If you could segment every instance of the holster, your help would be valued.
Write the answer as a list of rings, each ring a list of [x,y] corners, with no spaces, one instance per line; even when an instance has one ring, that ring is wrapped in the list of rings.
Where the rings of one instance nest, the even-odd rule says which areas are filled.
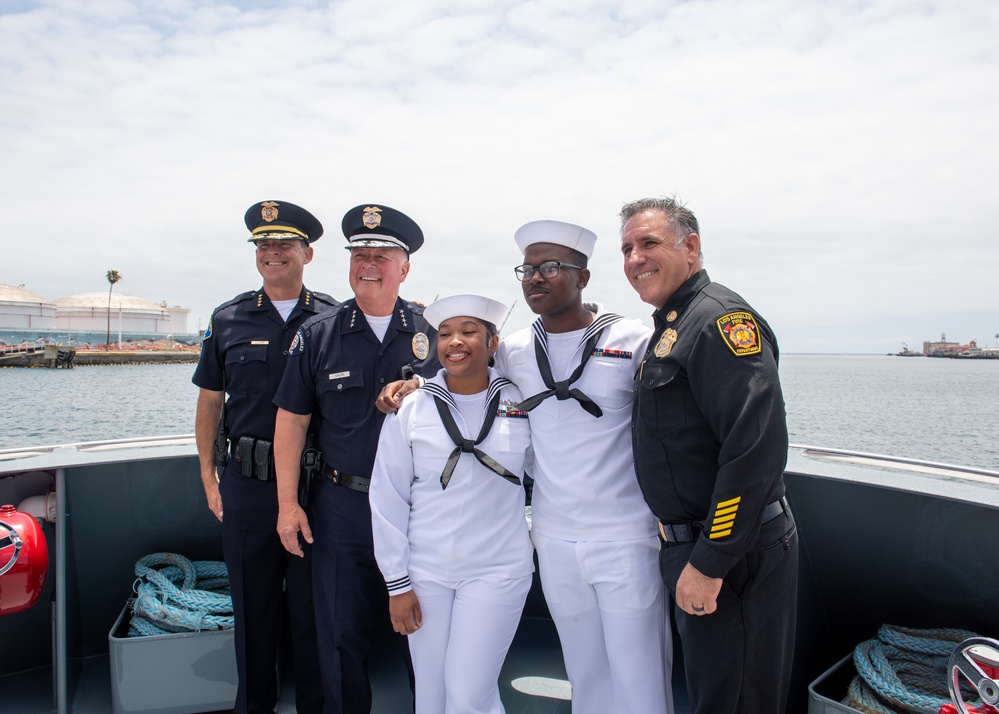
[[[318,438],[309,432],[306,441],[306,445],[301,457],[298,490],[298,499],[300,504],[304,509],[308,509],[317,492],[322,479],[323,465],[322,453],[315,444]]]

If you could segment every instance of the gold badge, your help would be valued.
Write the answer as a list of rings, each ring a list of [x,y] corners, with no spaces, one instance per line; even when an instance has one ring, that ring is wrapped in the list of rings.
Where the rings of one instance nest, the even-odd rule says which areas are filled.
[[[670,352],[673,345],[676,341],[678,336],[676,331],[671,328],[667,328],[663,333],[654,349],[655,356],[660,358],[667,356]]]
[[[267,222],[271,222],[277,219],[278,215],[277,203],[275,202],[269,201],[261,203],[261,215],[263,220]]]
[[[677,316],[677,312],[674,310],[672,310],[667,313],[666,317],[666,321],[669,322],[676,320]]]
[[[761,353],[761,344],[759,338],[759,330],[756,320],[749,312],[731,312],[716,320],[721,335],[728,346],[736,356],[745,356]]]
[[[429,354],[429,341],[428,336],[424,333],[420,332],[415,334],[412,340],[412,350],[415,356],[420,360],[425,360]]]
[[[380,226],[382,209],[375,207],[365,207],[363,215],[363,225],[367,228],[372,230]]]

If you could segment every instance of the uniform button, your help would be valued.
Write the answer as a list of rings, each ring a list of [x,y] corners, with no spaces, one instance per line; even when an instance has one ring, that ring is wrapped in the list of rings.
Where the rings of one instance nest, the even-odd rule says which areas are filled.
[[[283,350],[283,355],[287,355],[289,354],[287,350],[285,350],[284,352]]]
[[[240,362],[245,361],[245,356],[240,356]]]
[[[379,381],[380,384],[384,384],[385,382],[385,378],[380,378]]]
[[[337,387],[337,391],[342,390],[343,386],[342,384],[338,384]]]

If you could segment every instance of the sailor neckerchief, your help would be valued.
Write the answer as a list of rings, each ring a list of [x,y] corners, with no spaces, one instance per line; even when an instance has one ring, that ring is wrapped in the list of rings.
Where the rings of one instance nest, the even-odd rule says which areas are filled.
[[[586,363],[593,351],[604,329],[611,324],[624,318],[614,313],[604,313],[596,316],[592,323],[584,330],[580,341],[585,344],[580,363],[567,379],[559,382],[554,381],[547,346],[548,336],[540,317],[533,324],[535,354],[540,374],[547,389],[523,401],[517,408],[526,411],[531,411],[549,397],[554,396],[559,400],[575,399],[585,411],[598,418],[602,416],[602,411],[596,403],[579,389],[570,389],[571,385],[580,378]]]
[[[458,410],[457,404],[449,391],[437,383],[429,382],[421,387],[432,395],[443,425],[455,447],[449,456],[440,478],[442,490],[446,489],[454,470],[462,453],[470,453],[487,468],[516,485],[521,485],[520,479],[493,458],[476,448],[488,435],[497,414],[502,387],[513,384],[508,380],[499,376],[490,383],[486,393],[486,407],[480,432],[475,440],[465,439],[458,428],[450,409]]]

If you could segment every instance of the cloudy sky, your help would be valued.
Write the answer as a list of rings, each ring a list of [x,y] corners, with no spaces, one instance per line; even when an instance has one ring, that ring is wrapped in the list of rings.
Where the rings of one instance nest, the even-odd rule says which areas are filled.
[[[511,268],[520,261],[511,236],[524,221],[551,218],[583,223],[599,234],[587,296],[620,313],[649,320],[650,308],[638,301],[624,278],[618,248],[617,210],[629,199],[675,193],[699,216],[708,274],[743,294],[774,327],[785,352],[888,352],[940,338],[995,347],[999,330],[999,4],[985,0],[811,2],[807,0],[543,0],[528,3],[509,0],[244,0],[3,0],[0,5],[0,186],[4,250],[0,282],[23,286],[51,300],[77,292],[107,289],[105,271],[116,268],[124,278],[115,290],[191,308],[189,328],[204,328],[214,305],[260,284],[241,217],[249,205],[269,198],[309,207],[327,226],[306,274],[306,285],[341,298],[349,296],[340,217],[351,206],[369,202],[401,208],[423,226],[428,243],[417,255],[402,295],[427,302],[437,295],[476,291],[510,302],[522,296]],[[527,325],[534,317],[519,300],[505,330]]]

